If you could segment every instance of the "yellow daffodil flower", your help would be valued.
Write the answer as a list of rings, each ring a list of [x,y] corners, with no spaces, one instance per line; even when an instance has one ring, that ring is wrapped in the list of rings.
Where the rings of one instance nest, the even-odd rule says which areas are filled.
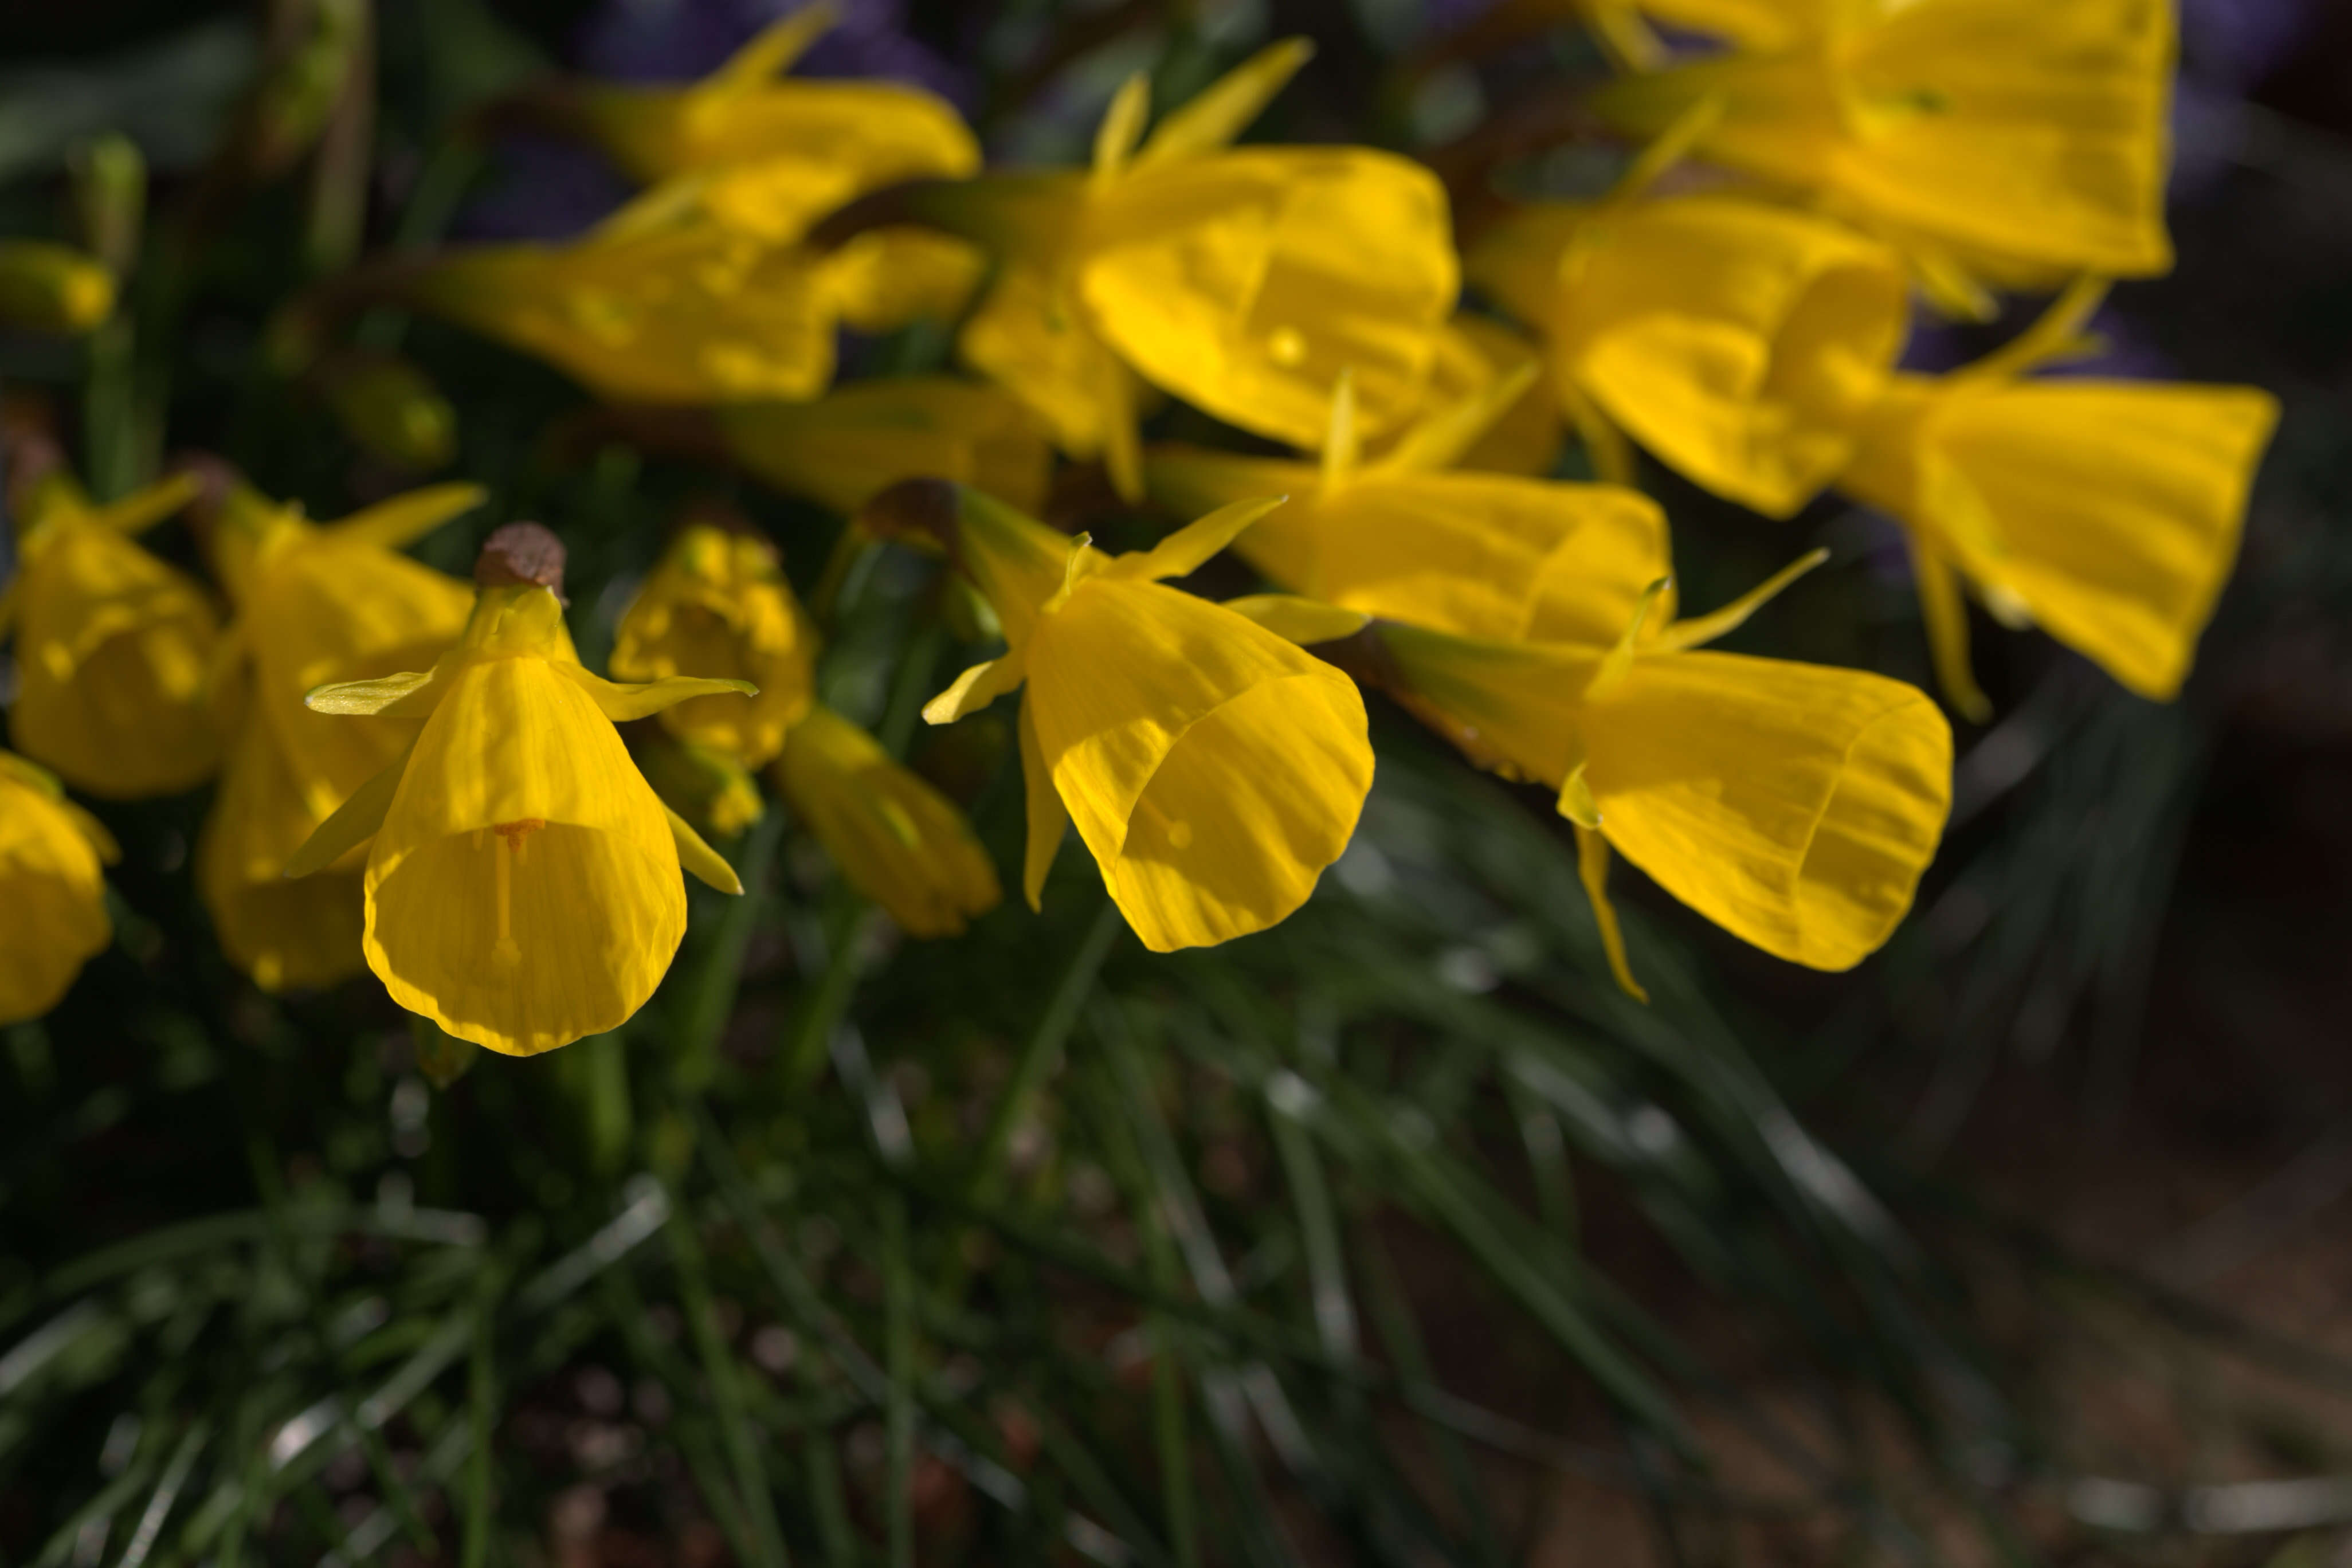
[[[618,401],[688,404],[814,397],[834,374],[835,310],[814,258],[802,249],[749,234],[711,216],[701,184],[690,175],[647,194],[581,239],[562,244],[520,243],[454,247],[420,259],[397,258],[342,288],[349,299],[387,299],[432,313],[553,363],[601,396]]]
[[[835,19],[831,7],[811,5],[771,25],[705,79],[683,88],[570,80],[528,93],[510,108],[520,116],[592,140],[629,176],[650,186],[694,175],[713,219],[738,233],[776,247],[796,243],[814,221],[864,193],[908,179],[968,177],[981,166],[979,144],[951,105],[921,89],[887,81],[792,79],[783,75]],[[920,317],[951,318],[980,279],[983,263],[970,245],[911,227],[888,227],[863,235],[830,257],[810,262],[819,290],[850,325],[878,332]]]
[[[1591,100],[1595,112],[1626,133],[1654,137],[1697,106],[1715,104],[1715,121],[1696,142],[1696,154],[1792,192],[1903,246],[1930,289],[1948,306],[1990,313],[1984,284],[2048,284],[2082,271],[2132,278],[2163,273],[2172,262],[2163,218],[2168,92],[2176,41],[2170,0],[1841,0],[1794,8],[1801,23],[1777,47],[1708,57],[1611,82]]]
[[[995,868],[961,809],[923,778],[898,763],[865,731],[820,703],[792,729],[771,774],[787,804],[824,847],[854,888],[883,908],[909,936],[930,938],[961,934],[970,920],[995,907],[1003,897]]]
[[[1620,984],[1638,997],[1604,886],[1610,848],[1626,856],[1676,898],[1738,936],[1778,956],[1818,970],[1844,971],[1881,946],[1909,907],[1917,879],[1934,855],[1949,806],[1950,730],[1932,701],[1909,686],[1869,673],[1694,650],[1730,630],[1817,555],[1720,612],[1650,630],[1664,584],[1643,592],[1615,644],[1517,643],[1463,637],[1279,596],[1235,602],[1233,607],[1303,641],[1331,643],[1330,656],[1385,689],[1485,768],[1558,791],[1558,809],[1576,825],[1580,870]]]
[[[1481,239],[1468,261],[1471,279],[1544,336],[1555,394],[1585,432],[1605,475],[1623,461],[1612,457],[1613,430],[1622,429],[1693,482],[1772,516],[1789,516],[1808,502],[1852,458],[1856,423],[1882,388],[1906,333],[1908,282],[1894,250],[1822,218],[1726,195],[1702,195],[1597,207],[1551,204],[1524,209]]]
[[[1531,367],[1412,426],[1385,457],[1365,464],[1357,459],[1351,384],[1342,378],[1320,466],[1171,446],[1151,449],[1146,465],[1152,496],[1182,514],[1271,493],[1290,497],[1235,540],[1234,550],[1265,575],[1295,593],[1352,610],[1472,637],[1604,641],[1615,635],[1631,597],[1670,571],[1665,519],[1656,504],[1637,491],[1617,486],[1560,483],[1447,469],[1517,397],[1532,374]]]
[[[2009,625],[2036,624],[2143,697],[2167,701],[2177,694],[2236,554],[2251,483],[2279,414],[2276,397],[2257,388],[2080,378],[2022,379],[2032,364],[2072,351],[2100,290],[2078,288],[2016,342],[1978,364],[1942,377],[1900,375],[1867,425],[1862,451],[1840,488],[1904,523],[1939,679],[1956,709],[1981,721],[1991,709],[1970,674],[1963,579]]]
[[[809,180],[838,182],[805,216],[820,216],[860,191],[922,174],[967,174],[979,165],[979,146],[950,104],[919,88],[885,80],[787,79],[785,74],[836,19],[833,6],[809,5],[767,26],[704,79],[682,88],[583,80],[566,81],[527,96],[525,110],[592,140],[626,174],[646,184],[710,168],[801,166]]]
[[[427,671],[320,688],[308,698],[314,711],[424,720],[407,752],[360,789],[297,853],[288,875],[309,876],[372,837],[365,874],[364,954],[396,1002],[457,1037],[509,1055],[532,1055],[618,1026],[653,994],[682,939],[686,911],[680,866],[725,892],[741,891],[732,869],[654,795],[613,727],[698,696],[751,689],[744,681],[676,678],[634,687],[605,681],[581,667],[561,615],[562,544],[537,524],[509,524],[492,534],[477,566],[478,601],[461,639]]]
[[[206,712],[205,686],[218,636],[218,617],[200,584],[134,543],[137,535],[184,508],[197,491],[193,479],[175,477],[103,507],[96,505],[61,464],[21,480],[15,495],[20,573],[0,595],[0,636],[14,628],[20,687],[10,721],[16,745],[78,789],[109,799],[173,795],[202,783],[218,763],[219,745]]]
[[[361,867],[351,863],[299,881],[284,875],[294,852],[354,793],[407,751],[416,726],[393,719],[337,720],[308,710],[305,694],[328,681],[380,678],[433,662],[463,633],[473,601],[469,586],[398,554],[399,548],[480,503],[484,492],[471,485],[445,485],[406,493],[331,524],[312,525],[297,506],[280,505],[226,475],[200,510],[208,518],[212,563],[237,609],[216,670],[222,708],[238,710],[220,784],[195,848],[196,879],[225,952],[266,992],[329,985],[362,967]]]
[[[101,824],[66,799],[55,776],[10,752],[0,752],[0,1026],[38,1016],[55,1006],[87,961],[108,945],[113,933],[106,908],[102,867],[120,858],[115,843]]]
[[[1034,512],[1043,505],[1050,475],[1050,456],[1040,425],[1018,401],[998,388],[936,375],[864,381],[805,404],[764,403],[732,405],[717,411],[727,449],[744,468],[778,489],[851,517],[875,494],[905,478],[933,477],[972,485],[1023,510]]]
[[[1033,406],[1073,457],[1104,458],[1123,495],[1139,494],[1133,431],[1139,378],[1245,429],[1302,444],[1318,434],[1332,379],[1352,366],[1370,429],[1392,425],[1416,404],[1458,284],[1444,190],[1425,168],[1386,153],[1347,147],[1227,147],[1310,55],[1297,39],[1264,50],[1144,134],[1150,94],[1139,74],[1118,93],[1097,133],[1091,171],[992,175],[912,191],[901,204],[921,218],[981,242],[1000,257],[1000,279],[967,324],[961,347],[967,361]]]
[[[818,635],[785,578],[773,545],[751,533],[698,522],[682,530],[620,623],[611,659],[612,671],[622,679],[650,682],[676,679],[690,670],[713,672],[759,692],[751,701],[730,693],[680,702],[660,714],[663,726],[679,739],[730,755],[750,769],[762,766],[782,749],[787,730],[811,710]]]
[[[66,335],[82,335],[103,324],[113,312],[116,292],[114,277],[98,259],[70,247],[42,241],[0,240],[0,325],[19,330]]]
[[[1241,616],[1161,584],[1197,568],[1275,503],[1263,500],[1221,510],[1142,553],[1109,557],[966,488],[914,480],[876,498],[860,519],[870,536],[924,539],[943,549],[992,605],[1010,647],[1003,657],[968,670],[924,709],[928,721],[947,724],[1026,684],[1019,723],[1030,826],[1024,889],[1034,909],[1066,829],[1074,822],[1130,927],[1155,952],[1213,943],[1270,927],[1295,910],[1349,840],[1370,783],[1373,763],[1360,697],[1344,677]]]

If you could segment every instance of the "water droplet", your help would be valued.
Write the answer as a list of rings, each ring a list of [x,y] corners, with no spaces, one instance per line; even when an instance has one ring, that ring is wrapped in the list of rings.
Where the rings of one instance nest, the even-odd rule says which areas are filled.
[[[1286,326],[1276,330],[1268,336],[1266,347],[1269,355],[1277,364],[1286,367],[1295,367],[1304,363],[1308,351],[1307,340],[1297,329]]]

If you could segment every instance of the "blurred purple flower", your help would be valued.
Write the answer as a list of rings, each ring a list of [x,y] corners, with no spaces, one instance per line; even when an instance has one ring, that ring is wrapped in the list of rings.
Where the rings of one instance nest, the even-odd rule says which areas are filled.
[[[581,29],[577,66],[589,75],[635,81],[685,80],[703,76],[768,24],[801,7],[802,0],[607,0]],[[904,0],[843,0],[839,19],[794,68],[796,73],[820,77],[880,77],[908,81],[927,88],[968,109],[975,93],[970,73],[951,66],[906,31]]]

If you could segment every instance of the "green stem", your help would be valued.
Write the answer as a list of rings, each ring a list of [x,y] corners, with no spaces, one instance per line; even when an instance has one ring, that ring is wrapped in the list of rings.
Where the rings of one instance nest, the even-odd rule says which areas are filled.
[[[995,1106],[965,1183],[965,1195],[975,1205],[992,1204],[1001,1188],[1004,1163],[1013,1134],[1032,1097],[1061,1053],[1123,923],[1117,907],[1106,899],[1087,935],[1080,942],[1014,1067]]]
[[[827,966],[800,1015],[791,1045],[784,1057],[784,1076],[787,1090],[796,1095],[814,1086],[824,1073],[832,1035],[846,1010],[859,977],[859,928],[867,909],[863,900],[845,888],[838,889],[824,926]]]

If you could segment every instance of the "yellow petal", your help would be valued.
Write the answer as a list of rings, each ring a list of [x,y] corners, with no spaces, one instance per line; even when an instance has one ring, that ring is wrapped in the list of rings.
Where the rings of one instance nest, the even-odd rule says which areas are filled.
[[[1038,270],[1018,262],[1006,265],[959,337],[959,353],[964,361],[1028,408],[1048,429],[1056,447],[1078,461],[1100,457],[1110,441],[1111,414],[1103,405],[1102,388],[1114,384],[1131,386],[1132,374],[1097,335],[1081,305]]]
[[[1024,900],[1033,911],[1041,911],[1043,889],[1071,822],[1042,752],[1037,736],[1033,702],[1024,700],[1017,724],[1024,780],[1026,826],[1024,868]]]
[[[400,673],[367,679],[328,683],[314,688],[305,694],[304,704],[310,711],[331,716],[383,716],[410,718],[427,717],[446,690],[433,687],[434,675],[430,671]]]
[[[1155,449],[1147,471],[1154,496],[1188,510],[1286,489],[1295,497],[1236,538],[1235,551],[1275,582],[1300,595],[1370,615],[1469,636],[1607,645],[1615,640],[1644,587],[1670,570],[1664,515],[1647,497],[1618,487],[1556,484],[1496,474],[1365,471],[1335,494],[1322,495],[1315,470],[1307,466],[1173,447]]]
[[[488,493],[482,486],[467,483],[452,483],[427,487],[388,499],[328,526],[326,532],[339,544],[396,551],[425,536],[445,522],[484,503]]]
[[[926,938],[957,934],[1002,899],[995,869],[961,812],[932,785],[895,762],[862,730],[820,704],[791,734],[775,773],[788,802],[858,890],[884,908],[908,934]]]
[[[1637,1001],[1647,1004],[1647,994],[1632,974],[1618,917],[1605,889],[1610,851],[1608,842],[1601,833],[1579,824],[1574,830],[1578,851],[1580,879],[1591,906],[1612,974],[1622,990]]]
[[[587,691],[542,659],[514,657],[469,665],[424,729],[370,857],[367,872],[367,961],[400,1005],[434,1021],[452,1035],[510,1055],[532,1055],[618,1026],[643,1005],[668,967],[685,928],[685,894],[669,817]]]
[[[1096,241],[1078,280],[1090,323],[1148,381],[1238,426],[1304,447],[1320,444],[1328,423],[1331,388],[1343,370],[1353,369],[1359,416],[1368,435],[1389,429],[1417,404],[1459,285],[1445,199],[1437,180],[1419,164],[1364,149],[1250,148],[1138,172],[1095,205]]]
[[[79,788],[104,798],[130,798],[178,793],[204,780],[216,764],[220,746],[209,722],[205,685],[218,633],[217,618],[199,584],[110,529],[79,524],[66,528],[26,559],[17,585],[16,644],[20,689],[10,720],[16,745]]]
[[[1353,636],[1370,623],[1366,615],[1296,595],[1259,594],[1222,602],[1224,608],[1247,618],[1295,645],[1305,647]]]
[[[1097,182],[1109,181],[1122,172],[1131,153],[1139,142],[1150,110],[1150,79],[1140,71],[1129,74],[1114,95],[1097,129],[1093,147],[1092,166]]]
[[[181,510],[194,499],[200,489],[200,480],[192,473],[177,473],[95,510],[91,521],[127,536],[136,536]]]
[[[617,231],[564,246],[521,244],[462,247],[443,254],[400,281],[403,300],[553,363],[604,397],[645,403],[697,405],[765,398],[804,399],[821,392],[833,374],[835,337],[829,300],[812,258],[796,249],[739,232],[713,218],[666,219],[639,232]]]
[[[922,710],[925,721],[932,725],[950,723],[989,706],[998,698],[1017,689],[1025,676],[1025,660],[1016,655],[1009,655],[966,668],[948,689],[930,700]]]
[[[861,382],[808,404],[752,404],[719,409],[730,451],[760,479],[845,516],[854,515],[874,494],[902,479],[929,476],[971,485],[1029,513],[1043,506],[1051,460],[1043,432],[1026,410],[1004,391],[940,376],[917,376]]]
[[[1276,495],[1228,504],[1171,533],[1149,551],[1119,555],[1107,570],[1105,574],[1139,581],[1155,581],[1189,575],[1232,543],[1238,535],[1286,500],[1287,497]]]
[[[1323,869],[1346,847],[1373,769],[1361,700],[1347,678],[1240,616],[1160,584],[1097,577],[1082,584],[1056,614],[1041,620],[1031,647],[1028,697],[1040,757],[1131,928],[1155,952],[1218,942],[1276,924],[1305,900]]]
[[[249,580],[236,633],[251,649],[252,697],[263,721],[268,722],[314,820],[321,819],[401,752],[414,737],[414,720],[429,713],[440,692],[430,680],[404,692],[397,688],[419,678],[392,672],[429,669],[463,635],[474,605],[474,587],[389,551],[328,530],[261,557]],[[373,719],[310,710],[304,696],[321,683],[356,679],[390,679],[395,684],[373,690],[366,702],[387,698]]]
[[[225,954],[266,993],[321,987],[362,971],[363,905],[359,868],[335,868],[296,880],[286,877],[289,859],[308,836],[314,821],[269,723],[255,720],[245,724],[229,752],[214,804],[198,838],[194,859],[196,881]]]
[[[2274,398],[2254,388],[2066,379],[1980,385],[1965,378],[1936,384],[1925,416],[1877,430],[1848,488],[1917,529],[1927,547],[1979,583],[2014,596],[2052,636],[2096,661],[2130,689],[2160,701],[2176,694],[2237,552],[2249,487],[2278,414]]]
[[[556,665],[555,668],[587,692],[604,715],[616,723],[648,717],[696,698],[728,695],[756,696],[758,689],[751,681],[736,679],[672,677],[644,683],[617,683],[598,677],[578,666]]]
[[[1996,271],[2146,277],[2170,266],[2162,213],[2175,21],[2168,0],[2088,0],[2056,7],[2037,0],[1942,0],[1857,8],[1852,20],[1762,53],[1720,55],[1605,85],[1591,105],[1601,118],[1631,134],[1654,136],[1694,101],[1719,96],[1727,110],[1702,143],[1701,156],[1811,196],[1867,226]]]
[[[1198,156],[1227,147],[1315,54],[1310,39],[1294,37],[1272,44],[1224,75],[1161,121],[1133,161],[1138,169]]]
[[[1882,944],[1908,908],[1918,878],[1934,854],[1949,805],[1950,730],[1932,703],[1911,687],[1861,672],[1698,651],[1637,660],[1618,692],[1583,713],[1589,781],[1609,842],[1687,905],[1765,951],[1819,970],[1846,970]]]
[[[1687,649],[1717,640],[1740,626],[1756,612],[1798,579],[1830,559],[1826,548],[1816,548],[1728,605],[1703,616],[1678,620],[1660,631],[1655,641],[1661,648]]]
[[[415,749],[413,741],[401,754],[355,791],[299,845],[285,863],[284,877],[299,879],[324,870],[381,830]]]
[[[1587,215],[1563,236],[1572,268],[1548,279],[1525,269],[1524,248],[1536,242],[1505,233],[1491,269],[1474,264],[1474,274],[1499,285],[1513,310],[1546,331],[1557,377],[1679,472],[1717,493],[1778,517],[1801,508],[1852,457],[1855,426],[1879,393],[1906,331],[1907,280],[1894,251],[1820,218],[1728,197],[1704,195],[1663,199],[1608,218]],[[1559,214],[1540,210],[1522,219],[1523,232],[1562,238]]]
[[[745,889],[732,866],[703,840],[698,832],[674,810],[664,806],[682,869],[721,893],[740,896]]]
[[[111,940],[99,854],[64,803],[13,768],[0,767],[0,1025],[38,1016],[53,1008],[89,958],[104,949]]]

